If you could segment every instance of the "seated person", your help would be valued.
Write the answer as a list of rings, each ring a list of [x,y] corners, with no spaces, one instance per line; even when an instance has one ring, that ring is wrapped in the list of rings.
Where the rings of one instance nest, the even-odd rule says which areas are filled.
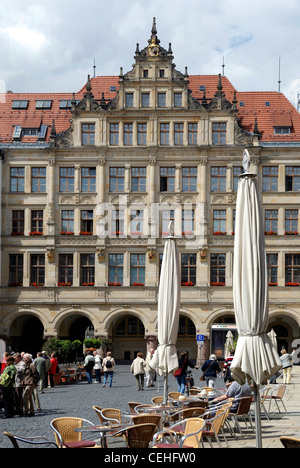
[[[240,385],[237,381],[233,381],[229,387],[226,393],[226,394],[220,396],[211,401],[210,404],[213,405],[220,402],[225,401],[230,398],[234,398],[233,404],[230,411],[232,413],[236,413],[238,409],[239,405],[239,402],[241,398],[250,396],[252,395],[252,391],[251,387],[247,382],[243,385]]]

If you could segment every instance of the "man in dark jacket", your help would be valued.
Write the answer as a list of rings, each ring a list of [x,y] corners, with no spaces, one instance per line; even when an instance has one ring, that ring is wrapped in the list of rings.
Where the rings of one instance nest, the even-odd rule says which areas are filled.
[[[201,369],[204,375],[204,377],[206,381],[207,386],[210,387],[214,388],[215,382],[217,378],[217,373],[221,372],[221,369],[217,360],[216,355],[212,354],[209,359],[205,361]]]

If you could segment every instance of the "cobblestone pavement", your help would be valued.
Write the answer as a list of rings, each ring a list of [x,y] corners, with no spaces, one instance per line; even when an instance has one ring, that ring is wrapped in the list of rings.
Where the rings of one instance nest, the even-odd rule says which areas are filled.
[[[129,410],[128,401],[137,401],[143,403],[149,403],[154,396],[163,395],[163,379],[159,377],[155,388],[148,388],[143,391],[137,391],[134,378],[130,371],[129,366],[118,366],[115,372],[112,389],[107,386],[103,389],[102,384],[94,384],[90,385],[84,382],[56,387],[45,390],[45,394],[40,395],[42,411],[35,414],[32,418],[16,417],[9,419],[3,419],[0,413],[0,448],[11,448],[11,444],[7,438],[3,436],[3,431],[8,431],[18,435],[29,436],[41,435],[46,437],[50,440],[55,440],[50,425],[52,419],[65,416],[82,417],[96,424],[100,422],[91,406],[96,405],[103,407],[116,407],[125,411]],[[284,400],[289,414],[274,412],[270,421],[264,419],[262,424],[263,448],[281,448],[280,435],[286,435],[300,437],[300,402],[299,398],[300,382],[300,367],[296,366],[293,370],[292,384],[288,386]],[[249,447],[255,447],[255,435],[248,429],[244,437],[236,439],[229,439],[229,446],[234,448]],[[204,385],[199,380],[201,372],[196,369],[193,373],[196,385]],[[169,380],[169,390],[177,390],[176,380],[171,376]],[[217,379],[216,388],[223,388],[224,384],[223,379]],[[282,379],[278,379],[278,384],[282,383]]]

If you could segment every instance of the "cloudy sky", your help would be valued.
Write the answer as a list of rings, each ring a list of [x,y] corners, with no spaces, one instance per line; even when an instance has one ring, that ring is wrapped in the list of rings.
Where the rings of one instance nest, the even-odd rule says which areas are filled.
[[[281,89],[291,101],[295,100],[300,86],[300,0],[253,0],[249,2],[238,0],[91,0],[84,2],[80,0],[52,0],[48,2],[40,0],[2,0],[0,15],[0,87],[17,92],[71,92],[79,90],[86,81],[87,74],[93,75],[93,63],[95,58],[97,75],[118,75],[121,65],[125,71],[130,71],[137,41],[141,48],[145,47],[150,36],[152,20],[155,15],[161,45],[166,48],[171,41],[177,69],[183,71],[186,65],[190,74],[217,74],[222,72],[223,56],[225,61],[225,74],[239,91],[258,90],[278,90],[279,66],[279,56],[281,65]]]

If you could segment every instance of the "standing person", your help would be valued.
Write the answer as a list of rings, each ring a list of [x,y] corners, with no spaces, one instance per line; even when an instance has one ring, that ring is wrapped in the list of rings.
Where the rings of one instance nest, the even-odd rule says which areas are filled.
[[[93,374],[93,370],[95,363],[95,359],[92,351],[89,351],[86,356],[84,363],[84,368],[86,373],[87,381],[88,379],[88,384],[92,384]]]
[[[99,354],[98,354],[96,350],[93,354],[95,359],[95,364],[94,368],[95,374],[96,383],[101,383],[101,377],[102,363],[103,361]]]
[[[22,358],[20,354],[21,353],[15,353],[13,357],[14,357],[14,364],[16,368],[15,385],[15,397],[16,413],[20,416],[24,415],[23,414],[23,384],[25,367],[25,363]]]
[[[217,360],[217,358],[215,354],[211,354],[211,355],[208,360],[205,361],[201,369],[205,378],[207,386],[210,387],[214,388],[215,382],[217,378],[217,373],[221,372],[221,369]]]
[[[291,374],[293,363],[293,356],[294,352],[290,354],[284,349],[282,349],[280,359],[282,363],[283,373],[283,383],[286,384],[290,384],[291,382]]]
[[[42,353],[40,352],[37,353],[37,357],[34,361],[34,364],[39,375],[39,387],[40,393],[44,393],[44,385],[46,373],[46,362],[44,358],[42,357]]]
[[[146,386],[149,387],[154,387],[155,370],[151,368],[150,363],[151,359],[152,360],[154,353],[154,349],[149,349],[149,350],[146,357],[146,365],[145,369],[146,373]]]
[[[24,391],[23,395],[24,413],[25,416],[34,416],[33,396],[33,392],[35,387],[39,380],[39,375],[32,361],[32,357],[29,353],[25,353],[23,359],[25,363],[24,378]]]
[[[42,351],[42,356],[45,361],[46,365],[46,372],[44,382],[44,388],[48,388],[49,372],[49,370],[51,366],[50,359],[47,354],[46,351]]]
[[[50,385],[52,389],[54,386],[54,376],[57,372],[58,365],[58,361],[56,357],[56,353],[54,352],[51,354],[50,363],[49,373]]]
[[[224,382],[232,382],[230,367],[232,362],[234,358],[234,354],[235,354],[234,350],[232,350],[231,349],[230,354],[225,360],[223,368],[223,374]]]
[[[176,378],[178,386],[178,392],[184,394],[185,392],[186,378],[186,374],[188,367],[189,367],[193,369],[198,369],[198,367],[193,365],[189,360],[188,358],[188,354],[187,352],[183,352],[182,354],[181,352],[181,357],[179,359],[179,366],[177,370],[175,371],[174,375]]]
[[[11,355],[6,358],[6,365],[1,375],[0,385],[3,396],[4,405],[5,419],[14,417],[14,386],[16,373],[16,369],[14,365],[14,359]]]
[[[1,360],[1,365],[0,374],[2,374],[2,373],[6,367],[7,365],[7,358],[9,355],[8,351],[7,353],[6,351],[3,355],[2,362]]]
[[[138,391],[142,390],[143,392],[144,388],[144,380],[146,363],[144,359],[143,358],[143,353],[139,352],[138,351],[136,359],[134,359],[131,365],[131,372],[134,374]]]
[[[112,387],[112,383],[113,379],[114,371],[116,364],[114,359],[111,355],[111,351],[107,352],[106,358],[103,359],[103,360],[104,382],[103,387],[105,387],[108,379],[109,379],[109,387]]]

